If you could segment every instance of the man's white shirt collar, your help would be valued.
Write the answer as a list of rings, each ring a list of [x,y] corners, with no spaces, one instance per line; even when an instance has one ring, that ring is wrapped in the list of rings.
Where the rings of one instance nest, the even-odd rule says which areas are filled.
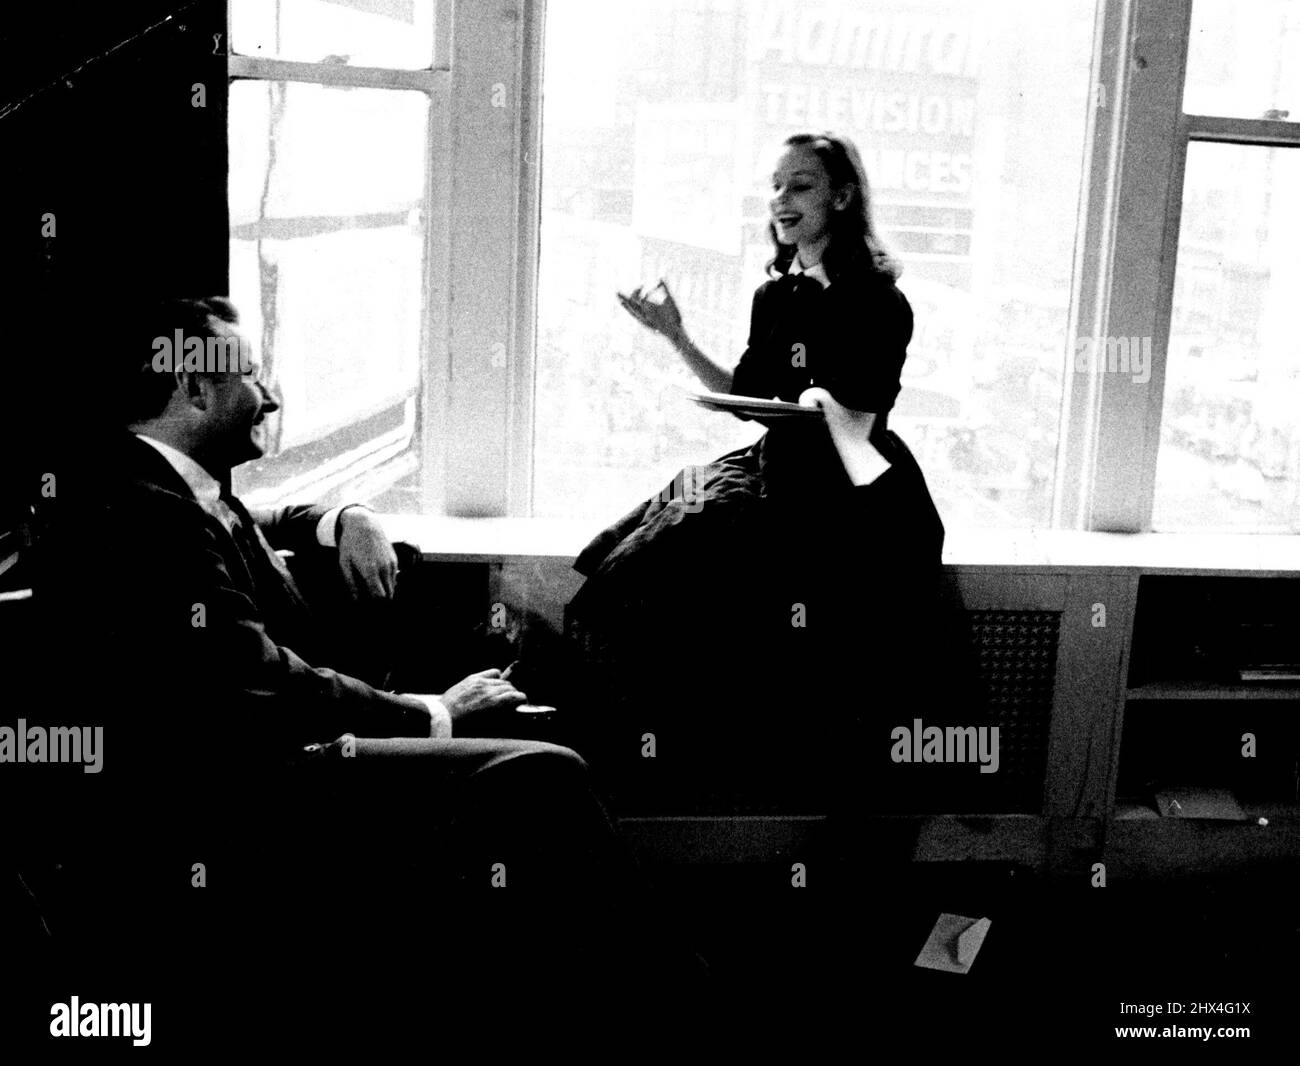
[[[143,434],[135,433],[138,438],[151,446],[163,456],[187,484],[199,502],[207,508],[221,497],[221,484],[199,464],[189,456],[170,445]]]
[[[163,456],[187,484],[204,510],[218,518],[229,530],[237,519],[234,513],[221,497],[221,484],[199,464],[189,456],[170,445],[143,434],[135,433],[137,437],[151,446]],[[325,512],[317,524],[316,539],[322,546],[337,547],[337,524],[339,516],[345,506],[360,506],[354,504],[337,506]]]

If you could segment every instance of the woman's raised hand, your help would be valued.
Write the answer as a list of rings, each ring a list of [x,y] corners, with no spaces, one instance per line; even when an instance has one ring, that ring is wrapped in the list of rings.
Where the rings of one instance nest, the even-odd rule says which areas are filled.
[[[682,328],[681,314],[666,283],[662,280],[647,291],[641,286],[629,294],[618,293],[618,298],[623,307],[644,326],[672,340],[681,334]],[[652,299],[651,295],[662,290],[662,299]]]

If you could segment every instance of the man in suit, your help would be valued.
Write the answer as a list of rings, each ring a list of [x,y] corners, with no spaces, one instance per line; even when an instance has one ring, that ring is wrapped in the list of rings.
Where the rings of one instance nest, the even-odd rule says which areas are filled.
[[[394,593],[397,567],[394,551],[383,531],[364,507],[292,507],[253,516],[230,491],[231,468],[263,455],[267,416],[278,409],[246,340],[237,329],[238,315],[228,300],[173,301],[159,309],[159,323],[135,335],[137,343],[156,328],[169,345],[174,335],[219,341],[205,352],[239,353],[235,368],[213,373],[159,369],[167,363],[152,345],[145,364],[134,367],[123,409],[131,434],[121,454],[129,501],[150,523],[168,528],[166,555],[179,562],[175,543],[201,545],[220,558],[207,557],[191,591],[210,591],[216,624],[187,622],[191,629],[215,629],[219,640],[230,642],[231,665],[249,671],[241,676],[242,689],[265,688],[294,707],[274,741],[298,746],[307,741],[328,742],[343,734],[451,738],[456,721],[464,728],[477,714],[521,704],[525,697],[495,670],[470,676],[439,697],[381,692],[344,675],[306,666],[329,646],[327,637],[316,632],[310,610],[276,551],[336,547],[343,578],[361,595],[386,598]],[[247,648],[255,654],[235,655],[234,648]],[[182,363],[181,352],[173,352],[173,363]],[[161,328],[178,323],[168,335]]]
[[[66,662],[67,649],[55,635],[80,607],[95,619],[76,639],[86,656],[80,671],[61,671],[73,705],[104,728],[103,772],[60,794],[70,817],[95,809],[109,830],[92,838],[86,890],[63,917],[74,941],[125,924],[126,945],[141,943],[141,924],[162,940],[172,920],[198,938],[253,921],[260,935],[300,937],[303,922],[333,922],[341,897],[438,919],[439,948],[449,947],[469,888],[481,900],[561,899],[570,917],[633,886],[623,850],[575,752],[535,741],[473,738],[476,721],[522,704],[526,697],[495,669],[473,674],[439,695],[386,692],[322,665],[326,644],[275,548],[336,549],[343,572],[362,596],[390,597],[397,581],[393,548],[366,509],[291,508],[258,521],[229,490],[230,470],[264,452],[265,417],[277,407],[240,332],[235,308],[222,298],[168,302],[112,322],[106,405],[122,427],[77,443],[58,472],[58,492],[47,500],[39,590],[55,662]],[[239,351],[239,366],[158,364],[155,340],[178,333]],[[563,923],[527,937],[550,936],[571,948]],[[476,932],[466,946],[474,955],[492,935]],[[524,957],[542,959],[550,949],[532,943]],[[496,947],[521,939],[497,933]],[[588,946],[601,940],[593,920]]]

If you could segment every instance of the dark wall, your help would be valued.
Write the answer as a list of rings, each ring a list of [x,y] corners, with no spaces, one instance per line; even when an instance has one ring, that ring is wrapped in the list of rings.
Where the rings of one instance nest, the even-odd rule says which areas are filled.
[[[0,387],[0,532],[11,527],[39,473],[83,446],[100,409],[113,305],[145,294],[210,293],[227,290],[225,1],[221,0],[116,0],[111,3],[24,4],[7,7],[0,31],[0,262],[5,284],[5,384]],[[193,84],[205,85],[205,107],[193,106]],[[42,215],[53,213],[55,236],[42,235]],[[213,35],[222,34],[216,55]]]

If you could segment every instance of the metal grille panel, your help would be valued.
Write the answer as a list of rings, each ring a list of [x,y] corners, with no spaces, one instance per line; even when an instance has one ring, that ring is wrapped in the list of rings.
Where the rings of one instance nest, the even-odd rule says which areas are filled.
[[[1041,809],[1059,638],[1060,613],[1056,611],[985,610],[968,612],[973,643],[978,659],[979,671],[986,698],[987,724],[999,726],[1000,769],[997,775],[1002,801],[1015,804],[1006,810],[1036,812]]]

